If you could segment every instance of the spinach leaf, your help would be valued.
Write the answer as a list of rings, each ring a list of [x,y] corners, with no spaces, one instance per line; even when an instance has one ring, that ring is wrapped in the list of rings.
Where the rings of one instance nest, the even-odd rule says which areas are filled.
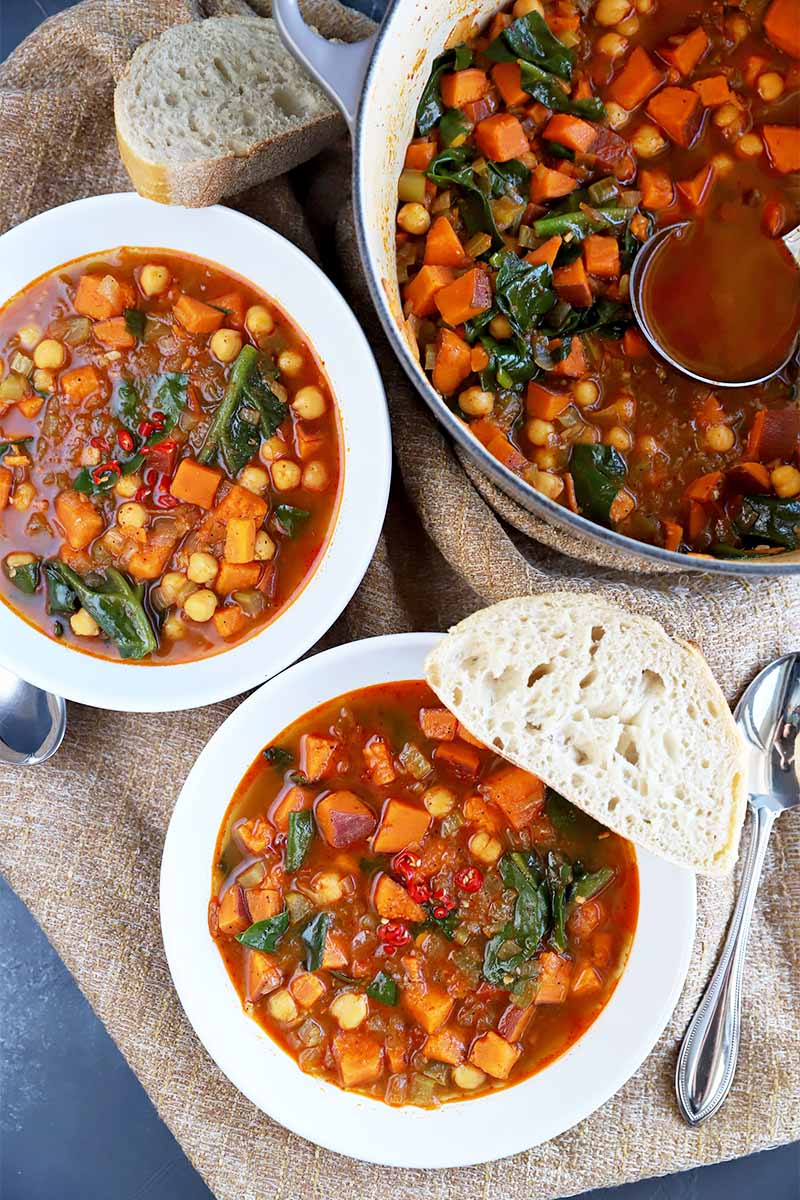
[[[459,909],[452,909],[443,917],[436,917],[434,913],[435,903],[428,902],[424,906],[429,915],[426,921],[417,926],[418,929],[438,930],[449,940],[453,940],[454,934],[460,922]]]
[[[573,879],[573,867],[554,851],[548,851],[546,866],[547,880],[550,891],[550,901],[552,924],[549,940],[556,949],[563,951],[566,947],[566,918],[567,894]]]
[[[755,540],[790,550],[796,549],[800,543],[800,498],[781,498],[776,496],[758,495],[746,495],[742,497],[741,507],[733,523],[733,527],[742,538],[751,541]]]
[[[440,92],[441,79],[444,74],[452,71],[465,69],[471,64],[473,57],[471,49],[464,44],[444,52],[434,59],[432,70],[421,96],[417,109],[416,122],[418,133],[423,136],[429,132],[439,122],[445,111]]]
[[[520,62],[521,78],[520,86],[537,101],[556,112],[570,114],[594,121],[599,121],[605,119],[606,111],[602,101],[597,97],[574,100],[564,91],[559,82],[553,75],[535,65],[525,62]]]
[[[520,59],[551,72],[567,82],[571,80],[574,57],[573,52],[554,36],[541,15],[534,11],[517,19],[492,42],[484,53],[492,61],[512,61]]]
[[[452,183],[467,188],[476,187],[472,165],[474,155],[472,149],[466,146],[458,147],[451,146],[433,157],[425,173],[428,179],[440,186],[445,186]]]
[[[285,857],[285,871],[290,872],[297,871],[303,864],[315,833],[313,813],[309,810],[290,813],[289,818]]]
[[[64,563],[51,560],[52,566],[57,569],[65,584],[71,588],[84,608],[92,615],[106,635],[114,641],[123,658],[141,659],[155,650],[158,644],[157,638],[143,605],[141,596],[122,573],[112,567],[106,568],[104,577],[97,587],[92,587],[78,574]]]
[[[306,970],[315,971],[321,967],[324,955],[327,934],[333,919],[331,912],[323,911],[318,913],[307,922],[301,933],[301,939],[306,948]]]
[[[570,161],[574,161],[575,157],[575,151],[555,141],[547,140],[546,151],[550,157]]]
[[[0,443],[0,460],[8,451],[13,450],[25,445],[33,440],[33,436],[27,436],[13,439],[10,439]]]
[[[460,109],[447,109],[442,117],[439,126],[439,135],[441,146],[450,147],[456,144],[461,145],[472,131],[472,125]]]
[[[293,755],[288,751],[283,748],[276,746],[267,747],[263,752],[263,756],[267,762],[278,769],[283,769],[294,763]]]
[[[233,418],[243,394],[245,388],[257,365],[259,352],[252,345],[245,345],[239,353],[231,368],[224,396],[218,406],[208,430],[203,444],[198,455],[198,463],[207,464],[213,460],[225,433]]]
[[[510,194],[516,199],[527,204],[529,187],[530,171],[521,161],[514,159],[501,163],[496,163],[486,159],[487,177],[489,181],[489,195],[495,198]]]
[[[46,606],[48,615],[71,615],[79,608],[79,602],[75,593],[62,577],[57,563],[52,561],[46,561],[43,566],[47,592],[47,601]]]
[[[547,932],[550,916],[548,897],[537,859],[533,852],[525,853],[518,851],[505,855],[500,862],[500,869],[505,887],[516,889],[517,895],[513,919],[514,940],[519,944],[526,958],[532,956]]]
[[[459,207],[468,233],[487,232],[492,238],[493,249],[506,245],[496,225],[488,192],[480,184],[472,167],[473,151],[469,146],[447,148],[432,159],[426,172],[427,177],[440,186],[456,185],[463,190],[458,199]],[[487,189],[491,187],[491,181],[487,180]]]
[[[230,420],[222,431],[220,439],[220,446],[225,465],[230,475],[234,477],[247,465],[258,450],[261,443],[260,425],[260,413],[255,422],[248,417],[250,413],[256,414],[257,410],[243,407],[239,405],[233,413]]]
[[[494,256],[490,263],[498,269],[495,281],[495,301],[498,308],[508,319],[517,335],[522,336],[538,323],[538,318],[554,307],[557,298],[552,288],[552,274],[549,265],[545,263],[534,265],[526,262],[511,251],[504,250]]]
[[[146,322],[146,315],[144,311],[134,308],[126,308],[123,313],[126,328],[129,333],[139,341],[141,341],[144,335]]]
[[[484,951],[484,959],[482,969],[483,976],[487,982],[499,987],[505,986],[505,977],[513,972],[524,960],[524,955],[520,948],[510,939],[513,934],[513,928],[509,924],[501,933],[497,934],[487,941]]]
[[[568,801],[553,789],[547,787],[545,802],[546,813],[556,830],[562,834],[574,833],[578,820],[578,810]]]
[[[481,373],[482,381],[491,384],[496,383],[499,388],[511,391],[517,391],[529,380],[539,373],[530,348],[525,340],[517,336],[510,340],[498,341],[486,335],[481,335],[480,340],[490,359],[489,366]],[[484,390],[494,390],[493,385]]]
[[[247,404],[258,412],[262,436],[267,440],[272,437],[288,415],[288,406],[276,396],[264,378],[262,372],[257,370],[245,385],[243,391],[243,398]]]
[[[613,446],[597,444],[576,444],[573,448],[570,463],[578,506],[584,515],[601,524],[609,525],[611,506],[626,478],[627,466],[625,459]]]
[[[588,308],[578,309],[565,306],[563,312],[556,306],[546,327],[546,332],[552,336],[562,336],[567,333],[601,332],[605,336],[620,338],[633,320],[629,306],[602,296]]]
[[[599,894],[608,884],[614,876],[613,869],[605,867],[591,873],[584,873],[573,882],[568,895],[569,902],[573,903],[578,898],[584,901],[588,900]]]
[[[17,566],[10,566],[7,557],[3,561],[3,570],[7,578],[18,590],[27,595],[33,595],[38,589],[40,578],[40,560],[35,558],[33,562]]]
[[[287,908],[280,913],[274,916],[253,924],[246,930],[236,936],[236,940],[248,947],[270,954],[275,952],[279,943],[289,926],[289,912]]]
[[[387,1006],[396,1006],[398,999],[398,987],[394,980],[383,971],[379,971],[366,989],[367,996]]]
[[[274,517],[281,531],[291,538],[295,537],[300,531],[303,524],[311,515],[309,511],[285,504],[279,504],[274,511]]]

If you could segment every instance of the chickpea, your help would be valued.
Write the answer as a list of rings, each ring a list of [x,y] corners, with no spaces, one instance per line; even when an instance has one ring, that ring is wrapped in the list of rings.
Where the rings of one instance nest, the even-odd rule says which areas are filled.
[[[536,12],[541,16],[545,15],[541,0],[516,0],[512,10],[512,14],[515,19],[525,16],[532,12]]]
[[[635,0],[635,8],[637,12],[643,15],[651,13],[655,6],[655,0]]]
[[[280,491],[287,491],[292,490],[300,486],[302,475],[300,466],[295,462],[289,459],[280,459],[272,464],[272,481],[275,488]]]
[[[638,31],[640,26],[639,17],[634,13],[617,24],[616,29],[618,33],[626,37],[633,37]]]
[[[402,205],[397,214],[397,223],[402,230],[412,235],[424,235],[430,227],[431,221],[430,214],[423,204],[416,202],[410,202]]]
[[[590,379],[576,381],[572,386],[572,393],[575,401],[578,406],[584,408],[589,407],[597,401],[599,394],[599,389],[597,384]]]
[[[184,600],[184,611],[191,620],[202,623],[211,619],[218,605],[218,599],[214,592],[208,589],[201,589],[194,592]]]
[[[557,468],[561,465],[561,457],[558,451],[552,448],[539,447],[533,452],[533,460],[537,466],[542,470],[553,470]]]
[[[596,50],[601,54],[611,59],[619,58],[626,53],[628,46],[626,38],[615,32],[609,32],[601,36],[596,43]]]
[[[627,123],[630,116],[629,112],[616,102],[610,101],[606,103],[607,117],[611,128],[617,130]]]
[[[275,321],[269,310],[264,305],[255,305],[248,308],[245,318],[245,327],[256,342],[260,338],[265,337],[272,333],[275,327]]]
[[[309,889],[318,903],[324,906],[338,902],[344,894],[341,875],[332,871],[325,871],[316,875],[313,880]]]
[[[227,363],[232,362],[242,350],[243,340],[242,336],[238,331],[225,328],[221,328],[212,335],[209,343],[211,352],[220,362]]]
[[[534,489],[553,500],[557,499],[564,489],[564,482],[559,476],[537,469],[529,480]]]
[[[148,297],[154,297],[162,295],[168,291],[171,283],[171,276],[169,271],[164,265],[148,264],[142,268],[139,278],[139,286],[144,295]]]
[[[247,466],[241,472],[238,479],[240,485],[251,492],[257,495],[263,494],[267,489],[269,482],[269,477],[266,471],[259,467],[253,466]]]
[[[741,137],[738,141],[736,147],[738,153],[746,157],[751,158],[758,157],[763,152],[763,144],[759,135],[753,132],[749,132]]]
[[[489,325],[490,333],[495,338],[499,340],[505,340],[512,336],[513,330],[511,324],[504,315],[500,314],[491,319]]]
[[[710,163],[718,177],[724,177],[730,174],[735,166],[735,161],[730,155],[722,152],[716,154],[711,158]]]
[[[647,123],[635,130],[630,140],[632,147],[637,155],[642,158],[652,158],[659,154],[666,146],[666,140],[656,126]]]
[[[301,388],[296,392],[291,402],[291,406],[298,416],[305,420],[313,420],[321,418],[326,410],[326,399],[320,388],[314,385],[309,385]]]
[[[159,588],[162,598],[169,604],[174,604],[178,602],[185,586],[187,582],[187,576],[180,572],[173,571],[165,574],[162,579]]]
[[[462,1064],[454,1067],[452,1071],[452,1080],[455,1085],[463,1090],[475,1090],[480,1087],[485,1083],[487,1077],[482,1071],[468,1064]]]
[[[552,422],[538,418],[533,418],[527,422],[526,429],[526,435],[533,445],[540,446],[546,446],[555,432],[555,427]]]
[[[262,443],[260,451],[260,456],[265,463],[271,463],[287,453],[287,446],[281,437],[275,435]]]
[[[55,392],[56,383],[55,376],[52,371],[43,369],[36,369],[33,374],[33,384],[37,391],[49,393]]]
[[[272,1018],[282,1023],[287,1023],[296,1019],[298,1015],[297,1006],[290,992],[284,987],[271,994],[267,1001],[267,1009]]]
[[[503,847],[500,840],[482,829],[471,836],[468,843],[469,853],[480,862],[492,866],[500,857],[503,851]]]
[[[621,426],[613,426],[607,433],[604,441],[609,445],[620,451],[626,451],[630,449],[632,444],[632,439],[628,430]]]
[[[70,617],[70,626],[75,636],[92,637],[98,636],[100,632],[100,627],[91,614],[83,608],[81,608]]]
[[[280,372],[290,377],[299,374],[304,365],[304,358],[298,351],[294,350],[285,349],[278,355],[277,364]]]
[[[712,451],[723,453],[729,451],[733,446],[735,442],[735,434],[727,425],[719,423],[710,425],[705,431],[704,438],[707,447]]]
[[[464,390],[460,395],[458,401],[461,410],[467,415],[479,417],[488,415],[493,411],[495,400],[494,393],[482,390],[479,386],[474,386]]]
[[[27,511],[36,496],[36,490],[33,484],[29,482],[21,482],[16,485],[10,502],[12,506],[16,511],[21,512]]]
[[[275,543],[268,533],[263,530],[259,530],[256,535],[255,546],[255,557],[256,561],[269,561],[274,557],[276,549]]]
[[[725,23],[726,32],[729,39],[738,44],[746,38],[749,32],[749,26],[745,17],[738,13],[729,16]]]
[[[22,350],[32,352],[39,343],[42,336],[42,330],[38,325],[30,323],[23,326],[18,330],[17,336]]]
[[[422,797],[424,806],[430,815],[436,819],[440,819],[448,815],[454,807],[456,802],[456,796],[451,790],[443,786],[437,785],[426,790]]]
[[[800,494],[800,471],[792,465],[783,465],[774,469],[771,473],[771,483],[777,495],[782,498],[789,498]]]
[[[367,1018],[369,1006],[366,994],[358,992],[344,992],[336,996],[327,1010],[343,1030],[352,1030],[361,1025]]]
[[[186,627],[180,617],[175,613],[171,613],[166,619],[162,626],[161,631],[166,638],[173,641],[179,640],[185,635]]]
[[[90,467],[97,466],[101,460],[101,451],[96,447],[90,445],[82,447],[80,455],[80,461],[81,465]]]
[[[314,492],[324,492],[328,487],[330,480],[328,468],[324,462],[317,460],[313,460],[304,467],[302,474],[302,486],[308,490]]]
[[[122,528],[128,530],[137,530],[143,528],[147,521],[148,517],[147,511],[141,504],[134,502],[126,502],[119,509],[117,515],[117,524]]]
[[[121,476],[118,480],[114,487],[115,494],[121,498],[125,499],[129,499],[136,495],[137,492],[142,485],[141,477],[135,474],[125,476]]]
[[[212,582],[217,576],[219,569],[219,564],[216,557],[206,552],[195,552],[190,555],[187,571],[187,576],[190,581],[199,584],[206,584]]]
[[[757,91],[762,100],[766,102],[771,102],[778,99],[782,94],[784,90],[784,81],[782,76],[776,72],[766,72],[759,77],[757,84]]]
[[[735,103],[728,101],[715,110],[712,117],[712,121],[718,127],[723,129],[730,126],[740,118],[740,109]]]
[[[34,364],[38,369],[53,370],[58,370],[65,364],[67,356],[65,346],[55,339],[47,338],[40,342],[36,347],[33,353]]]
[[[594,18],[597,24],[606,27],[616,26],[630,14],[631,6],[628,0],[599,0],[594,10]]]
[[[4,561],[6,569],[11,579],[17,570],[30,565],[37,561],[34,554],[27,552],[12,552],[6,556]]]
[[[657,440],[651,435],[640,435],[635,442],[635,448],[636,452],[644,457],[654,457],[660,450],[660,446]]]

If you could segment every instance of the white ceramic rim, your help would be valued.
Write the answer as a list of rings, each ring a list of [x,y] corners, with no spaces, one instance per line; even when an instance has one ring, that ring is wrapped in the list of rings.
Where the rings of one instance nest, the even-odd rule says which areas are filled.
[[[335,1152],[383,1165],[411,1168],[462,1167],[511,1155],[555,1137],[588,1116],[615,1093],[641,1065],[666,1026],[683,987],[691,955],[695,928],[695,876],[639,850],[640,894],[639,922],[627,967],[604,1011],[584,1035],[561,1058],[527,1081],[479,1099],[448,1104],[435,1111],[391,1107],[308,1076],[244,1013],[206,924],[212,861],[219,826],[236,784],[264,745],[296,717],[325,701],[354,688],[422,676],[424,658],[441,634],[393,634],[339,646],[301,662],[273,679],[243,703],[216,732],[198,758],[181,791],[165,840],[160,883],[160,914],[167,961],[184,1011],[203,1045],[225,1075],[257,1107],[291,1131]]]
[[[73,701],[121,711],[168,711],[192,708],[229,698],[258,685],[303,655],[331,626],[353,595],[371,560],[384,520],[391,474],[391,437],[385,396],[377,365],[358,321],[337,290],[312,260],[272,229],[232,209],[219,206],[197,209],[163,206],[128,192],[79,200],[41,214],[0,237],[0,306],[37,277],[77,258],[122,246],[151,247],[196,255],[236,273],[276,300],[301,330],[326,371],[339,410],[342,434],[344,481],[337,518],[324,555],[304,589],[277,619],[251,638],[217,654],[193,662],[159,666],[100,659],[58,643],[22,619],[0,599],[0,664],[29,682]]]

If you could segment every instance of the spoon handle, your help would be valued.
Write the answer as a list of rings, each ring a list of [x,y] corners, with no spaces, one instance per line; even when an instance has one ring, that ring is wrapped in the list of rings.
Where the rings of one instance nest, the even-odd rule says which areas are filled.
[[[799,225],[783,236],[782,240],[787,249],[794,259],[796,263],[800,266],[800,225]]]
[[[776,814],[770,807],[751,806],[754,828],[743,872],[741,886],[721,955],[702,1000],[686,1031],[679,1055],[676,1072],[676,1089],[678,1104],[684,1118],[691,1125],[698,1125],[718,1111],[727,1096],[733,1081],[739,1049],[741,1017],[741,988],[751,919],[769,838]]]

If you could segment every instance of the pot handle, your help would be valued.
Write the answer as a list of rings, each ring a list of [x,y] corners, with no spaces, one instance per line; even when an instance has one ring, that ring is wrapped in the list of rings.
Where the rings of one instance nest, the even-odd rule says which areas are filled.
[[[300,12],[298,0],[272,0],[272,14],[283,42],[292,55],[301,63],[339,108],[352,132],[354,128],[362,91],[363,82],[371,57],[376,34],[356,43],[344,43],[329,41],[306,24]]]

